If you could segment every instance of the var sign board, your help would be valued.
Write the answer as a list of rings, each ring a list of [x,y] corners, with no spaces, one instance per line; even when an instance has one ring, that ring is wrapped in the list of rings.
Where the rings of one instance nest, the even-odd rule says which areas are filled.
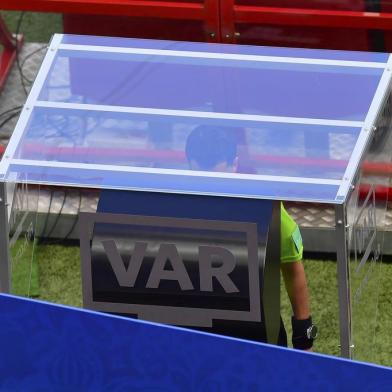
[[[257,233],[255,224],[250,223],[215,221],[99,213],[84,213],[80,216],[81,238],[81,251],[91,291],[86,298],[86,306],[113,312],[134,314],[141,318],[158,321],[164,321],[181,325],[191,325],[210,326],[213,318],[260,321],[260,290]],[[93,226],[98,223],[101,232],[94,235],[91,248],[89,238],[83,238],[83,234],[92,232]],[[222,298],[222,306],[208,307],[216,301],[217,296]],[[238,306],[231,309],[224,305],[225,302],[238,302]],[[109,302],[99,296],[103,294],[117,299]],[[140,294],[145,295],[148,301],[140,299]],[[233,237],[236,243],[228,243]],[[137,303],[132,303],[134,297]]]
[[[213,327],[217,322],[221,325],[229,322],[258,324],[265,322],[262,301],[263,281],[269,221],[262,226],[256,221],[211,219],[188,217],[144,215],[103,212],[81,213],[79,219],[84,306],[91,309],[135,317],[146,320],[205,329]],[[269,219],[271,219],[271,203],[269,203]],[[279,269],[279,258],[275,262]]]

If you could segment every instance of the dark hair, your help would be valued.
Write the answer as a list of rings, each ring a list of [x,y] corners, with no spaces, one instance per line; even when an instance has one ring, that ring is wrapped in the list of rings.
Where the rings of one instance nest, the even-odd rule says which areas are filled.
[[[230,129],[223,129],[216,126],[202,125],[195,128],[189,135],[186,142],[186,148],[185,150],[188,161],[194,161],[204,170],[208,170],[212,168],[216,165],[222,162],[227,162],[227,164],[232,165],[233,164],[237,154],[237,144],[234,132]]]

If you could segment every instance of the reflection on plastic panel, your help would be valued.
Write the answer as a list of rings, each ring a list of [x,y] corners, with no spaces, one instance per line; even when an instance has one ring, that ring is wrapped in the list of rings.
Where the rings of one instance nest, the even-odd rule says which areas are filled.
[[[25,179],[15,185],[14,194],[11,205],[10,224],[10,236],[9,245],[11,260],[11,292],[17,295],[28,296],[36,295],[36,288],[32,283],[32,277],[36,272],[36,263],[34,257],[37,203],[38,201],[36,197],[31,197],[31,189]]]
[[[60,50],[40,96],[41,100],[61,102],[78,102],[108,105],[185,110],[196,110],[231,113],[240,113],[329,119],[364,120],[382,73],[382,68],[350,67],[328,66],[309,64],[296,64],[192,58],[96,52],[87,52]]]
[[[363,291],[371,276],[372,268],[379,259],[380,257],[380,245],[377,241],[377,228],[376,215],[375,192],[374,185],[369,191],[368,195],[359,211],[354,223],[353,232],[354,251],[356,266],[354,274],[356,279],[360,273],[362,274],[361,270],[365,267],[365,263],[369,265],[368,269],[359,286],[356,290],[354,296],[354,304],[360,300]]]
[[[170,116],[147,115],[124,113],[115,113],[47,108],[36,108],[29,123],[16,154],[16,158],[25,160],[69,162],[85,164],[116,165],[146,168],[189,170],[191,161],[198,160],[202,171],[223,171],[246,174],[330,179],[340,180],[343,175],[360,130],[355,127],[275,123],[225,120],[185,118],[177,119]],[[225,161],[227,165],[221,170],[215,165]]]

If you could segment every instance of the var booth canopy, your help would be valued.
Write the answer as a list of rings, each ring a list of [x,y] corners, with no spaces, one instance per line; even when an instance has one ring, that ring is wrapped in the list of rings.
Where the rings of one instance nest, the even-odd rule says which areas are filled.
[[[47,250],[40,252],[40,245],[48,238],[57,245],[70,239],[80,239],[80,247],[68,258],[82,261],[83,302],[86,307],[123,314],[144,314],[148,320],[207,328],[216,321],[262,322],[262,298],[270,300],[265,312],[267,334],[276,336],[279,326],[279,219],[280,200],[331,204],[334,237],[330,251],[337,254],[339,313],[339,334],[342,355],[370,360],[376,328],[379,278],[378,266],[383,252],[383,237],[379,235],[388,203],[378,190],[389,188],[389,177],[379,175],[376,169],[391,163],[390,110],[391,57],[387,54],[226,45],[62,35],[55,34],[0,165],[0,290],[23,295],[22,280],[29,296],[34,290],[34,264]],[[220,254],[230,268],[217,280],[212,267],[213,252]],[[169,252],[177,262],[178,272],[163,269]],[[135,274],[125,260],[140,260]],[[149,298],[154,300],[154,312],[150,308]],[[63,256],[52,256],[57,262]]]
[[[55,35],[1,165],[1,175],[8,181],[22,180],[26,182],[100,188],[117,188],[153,191],[340,203],[344,202],[371,134],[371,129],[385,94],[389,78],[389,56],[385,54],[260,47]],[[218,128],[235,140],[237,153],[236,169],[223,173],[212,169],[190,170],[185,151],[187,137],[198,126],[206,131]],[[206,138],[206,148],[212,148],[213,140]]]

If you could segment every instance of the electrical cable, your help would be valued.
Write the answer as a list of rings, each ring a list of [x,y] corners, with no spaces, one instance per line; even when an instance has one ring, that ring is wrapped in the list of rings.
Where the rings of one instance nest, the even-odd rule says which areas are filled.
[[[19,114],[23,107],[24,106],[15,106],[15,107],[4,111],[3,113],[0,113],[0,119],[4,117],[4,116],[8,114],[8,116],[4,121],[0,123],[0,130],[1,132],[1,128],[15,117]]]
[[[23,107],[23,105],[19,105],[21,106],[17,106],[7,110],[1,113],[0,112],[0,117],[1,117],[6,114],[7,114],[16,110],[21,110]]]
[[[43,50],[48,48],[48,45],[45,44],[39,48],[34,50],[28,54],[23,58],[23,60],[20,65],[21,65],[21,69],[23,77],[29,84],[32,84],[33,82],[34,81],[30,80],[24,75],[23,70],[24,66],[29,59],[36,54],[42,51]]]
[[[17,111],[17,112],[10,115],[4,120],[0,123],[0,131],[1,129],[4,125],[5,125],[11,120],[15,117],[19,115],[20,114],[20,110]]]
[[[74,230],[78,221],[80,211],[81,207],[82,197],[82,193],[80,189],[78,189],[79,197],[79,202],[77,212],[75,216],[75,218],[73,224],[68,232],[64,237],[64,240],[68,240],[69,238],[69,237]]]
[[[59,212],[58,212],[54,222],[51,227],[47,234],[43,233],[43,235],[46,237],[44,238],[49,238],[51,236],[55,229],[57,225],[63,210],[67,198],[68,190],[66,189],[63,193],[63,198],[61,206]]]
[[[20,49],[18,39],[19,34],[22,23],[25,15],[25,11],[21,11],[17,24],[16,28],[15,37],[16,58],[16,62],[20,77],[22,86],[25,94],[26,96],[28,95],[28,91],[25,82],[25,77],[22,70],[20,62]]]
[[[50,239],[50,236],[56,227],[61,216],[62,211],[64,207],[66,199],[68,196],[66,189],[64,196],[61,207],[55,219],[55,221],[48,233],[48,234],[44,235],[44,231],[41,232],[41,236],[40,243],[43,243],[47,245],[52,245],[60,243],[64,241],[67,241],[74,230],[78,221],[81,207],[82,199],[82,191],[78,190],[79,201],[77,211],[75,215],[75,218],[69,230],[64,237],[53,240]],[[54,189],[51,193],[51,198],[49,204],[50,204],[47,215],[45,221],[44,229],[46,231],[47,224],[49,220],[50,211],[53,200]]]
[[[51,190],[50,195],[50,199],[47,214],[46,214],[43,228],[41,231],[39,239],[40,244],[42,241],[43,243],[43,238],[44,234],[46,231],[48,223],[50,212],[53,200],[53,193]]]
[[[0,124],[0,137],[4,138],[5,136],[8,140],[9,136],[6,132],[2,132],[2,128],[10,121],[15,117],[20,114],[21,110],[23,106],[19,106],[12,108],[0,113],[0,119],[2,119],[7,115],[8,115]]]
[[[134,72],[127,74],[124,79],[110,91],[105,96],[100,99],[100,104],[110,104],[110,99],[114,97],[118,96],[121,90],[125,89],[127,90],[122,92],[122,95],[127,94],[137,88],[145,79],[149,77],[151,73],[161,66],[161,64],[153,62],[143,61],[139,66],[135,66]],[[164,49],[167,50],[174,49],[177,44],[176,41],[172,43],[168,42]],[[154,55],[149,55],[148,58],[154,59]],[[129,81],[132,84],[128,84]]]
[[[35,54],[47,48],[49,46],[44,45],[28,54],[21,63],[20,58],[20,48],[18,40],[18,37],[20,33],[24,17],[26,13],[25,11],[22,11],[17,22],[15,37],[16,61],[16,62],[20,77],[22,86],[25,94],[27,97],[28,93],[26,83],[32,85],[33,81],[26,77],[23,71],[23,67],[28,59],[32,57]]]

